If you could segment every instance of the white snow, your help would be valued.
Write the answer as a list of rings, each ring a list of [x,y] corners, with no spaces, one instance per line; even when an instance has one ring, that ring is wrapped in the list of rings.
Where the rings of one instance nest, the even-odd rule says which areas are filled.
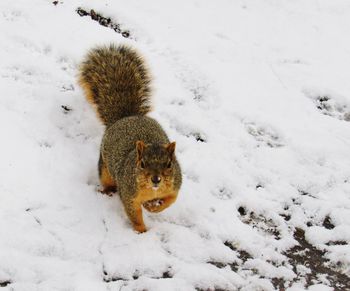
[[[0,289],[17,291],[46,290],[275,290],[273,278],[284,279],[286,290],[333,290],[324,273],[307,288],[303,277],[309,268],[298,268],[297,275],[284,253],[299,243],[292,237],[296,228],[304,229],[306,241],[325,253],[325,258],[341,273],[350,276],[350,82],[350,2],[319,0],[160,1],[62,0],[55,5],[50,1],[1,0],[0,5],[0,86],[1,90],[0,105],[1,143],[0,165]],[[159,121],[177,145],[177,155],[183,170],[183,184],[177,203],[160,214],[144,213],[148,232],[139,235],[132,230],[118,196],[108,197],[98,193],[97,158],[103,129],[76,82],[77,66],[89,48],[110,42],[131,44],[143,54],[154,78],[153,111],[151,115]],[[132,35],[128,39],[86,16],[81,18],[75,10],[79,7],[92,9],[115,22]]]

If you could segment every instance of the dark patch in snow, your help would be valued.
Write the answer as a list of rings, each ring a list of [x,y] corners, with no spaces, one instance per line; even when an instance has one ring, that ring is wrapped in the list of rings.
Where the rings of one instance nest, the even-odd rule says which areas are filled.
[[[267,278],[273,285],[276,290],[285,290],[296,283],[303,284],[305,288],[320,283],[328,285],[336,291],[350,290],[350,279],[347,275],[343,274],[340,268],[336,268],[342,266],[340,262],[334,265],[325,257],[326,251],[318,249],[306,240],[304,229],[296,228],[293,237],[299,244],[282,253],[286,259],[280,262],[274,262],[266,259],[266,262],[276,267],[283,266],[290,268],[297,275],[292,280],[288,280],[282,277],[274,278]],[[230,266],[231,270],[239,274],[242,271],[249,271],[261,278],[266,278],[259,274],[259,270],[252,268],[247,268],[246,262],[254,257],[246,251],[236,247],[235,243],[225,240],[224,245],[228,247],[238,255],[240,260],[232,263],[226,263],[213,260],[207,262],[220,269]],[[247,223],[260,230],[273,232],[276,231],[274,239],[278,240],[279,234],[276,229],[269,230],[272,221],[260,215],[256,215],[253,211],[241,218]],[[326,245],[348,245],[347,241],[330,241]],[[288,221],[291,216],[282,214],[281,216],[288,217]],[[244,208],[240,206],[242,213]]]
[[[228,291],[230,290],[219,288],[221,287],[206,288],[205,289],[196,287],[195,290],[198,291]]]
[[[163,271],[162,278],[165,279],[172,278],[173,276],[172,272],[171,274],[171,269],[168,270],[164,272]]]
[[[200,134],[194,134],[194,135],[196,139],[196,141],[202,142],[206,142],[206,141],[203,137],[202,138]]]
[[[191,137],[195,139],[198,142],[205,143],[207,142],[206,137],[202,134],[198,132],[192,132],[188,134],[186,134],[187,137]]]
[[[309,193],[302,190],[298,190],[299,193],[304,196],[305,195],[309,195]]]
[[[191,137],[196,138],[194,139],[198,142],[201,142],[206,143],[207,141],[203,134],[202,134],[198,132],[192,132],[188,134],[186,134],[187,137]]]
[[[228,265],[225,263],[224,263],[216,261],[209,261],[206,263],[211,264],[220,269],[223,268],[224,268]]]
[[[254,258],[248,252],[242,249],[238,249],[232,242],[226,241],[225,240],[224,245],[228,247],[233,251],[237,253],[238,253],[239,258],[242,262],[241,263],[235,262],[227,264],[228,265],[229,265],[232,271],[237,272],[240,267],[248,260]]]
[[[61,105],[62,110],[63,108],[63,113],[66,114],[71,111],[72,111],[72,108],[68,107],[70,106],[65,105]]]
[[[305,279],[306,287],[312,286],[315,282],[319,282],[319,276],[323,274],[327,277],[331,287],[333,287],[335,291],[350,290],[350,278],[344,274],[341,273],[334,270],[329,267],[329,261],[324,257],[325,251],[320,250],[316,248],[312,245],[306,240],[304,230],[297,228],[294,234],[294,238],[298,241],[298,245],[285,252],[285,254],[288,258],[293,268],[293,272],[297,274],[297,277],[292,281],[297,282],[301,279]],[[305,268],[306,267],[309,271],[300,273],[300,267],[298,270],[298,266]]]
[[[343,245],[349,245],[349,243],[345,241],[338,240],[336,241],[330,241],[325,244],[328,246]]]
[[[276,289],[281,291],[285,291],[285,286],[286,282],[281,278],[273,278],[272,277],[271,282]]]
[[[316,197],[307,191],[306,191],[299,189],[298,188],[298,193],[302,196],[306,196],[316,199]]]
[[[140,277],[140,272],[137,270],[136,269],[132,277],[135,281],[136,280]]]
[[[244,263],[249,259],[250,259],[254,258],[246,251],[244,250],[237,249],[238,254],[239,252],[239,257],[243,262]]]
[[[103,281],[107,283],[119,281],[127,281],[126,279],[118,277],[110,277],[110,278],[106,276],[103,278]]]
[[[122,281],[129,281],[126,279],[121,277],[115,276],[110,276],[106,270],[104,263],[102,267],[103,271],[103,281],[107,283],[111,282]]]
[[[63,4],[63,1],[54,1],[51,3],[55,6],[57,6],[59,4]]]
[[[262,232],[273,236],[275,240],[279,240],[281,239],[281,235],[275,224],[272,220],[273,219],[268,219],[261,215],[258,215],[253,212],[250,212],[249,215],[241,216],[241,221],[246,224],[247,224],[256,229],[260,232]]]
[[[79,16],[83,17],[84,16],[90,16],[92,20],[96,21],[101,25],[112,29],[116,32],[120,34],[125,38],[132,38],[129,31],[127,30],[122,30],[119,23],[118,23],[114,21],[109,17],[105,17],[101,14],[97,13],[92,9],[88,12],[88,11],[84,9],[79,7],[76,11],[77,12]]]
[[[239,215],[240,214],[242,216],[246,215],[247,213],[245,208],[241,206],[238,208]]]
[[[126,31],[123,31],[122,34],[123,37],[128,38],[130,37],[130,32]]]
[[[11,281],[7,280],[3,281],[0,281],[0,287],[5,287],[12,283]]]
[[[335,226],[332,222],[330,217],[328,216],[326,216],[322,224],[322,226],[323,226],[327,229],[331,229],[335,228]]]
[[[313,226],[313,223],[309,221],[306,223],[307,227],[309,227]]]
[[[291,215],[287,214],[280,214],[280,216],[284,218],[285,221],[289,221],[291,219]]]
[[[106,283],[121,281],[130,282],[130,281],[139,279],[141,275],[143,276],[146,274],[142,274],[138,271],[140,270],[135,270],[134,274],[132,275],[132,279],[128,279],[121,277],[113,275],[114,276],[109,275],[104,266],[103,267],[103,281]],[[151,276],[148,278],[157,279],[169,279],[173,278],[171,267],[170,267],[165,271],[163,272],[161,276]]]

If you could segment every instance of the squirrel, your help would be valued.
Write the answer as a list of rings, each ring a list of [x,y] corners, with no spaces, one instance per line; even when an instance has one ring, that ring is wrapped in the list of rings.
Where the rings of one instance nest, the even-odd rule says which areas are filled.
[[[89,51],[85,58],[79,66],[78,81],[88,101],[96,110],[99,118],[105,126],[105,131],[102,139],[98,164],[98,169],[100,181],[103,188],[102,193],[108,194],[113,193],[117,189],[126,213],[130,220],[134,230],[140,233],[147,231],[143,220],[142,207],[151,212],[159,212],[165,209],[175,202],[182,182],[181,169],[175,155],[176,142],[171,142],[159,123],[154,119],[147,116],[151,109],[150,99],[151,91],[150,87],[151,77],[143,59],[133,48],[123,45],[117,46],[112,44],[108,46],[97,47]]]

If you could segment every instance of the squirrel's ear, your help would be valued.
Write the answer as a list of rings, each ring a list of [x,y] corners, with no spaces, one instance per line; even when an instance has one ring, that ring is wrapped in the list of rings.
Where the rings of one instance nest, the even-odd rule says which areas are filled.
[[[166,145],[166,149],[168,152],[171,158],[174,156],[175,146],[176,148],[176,142],[171,142],[173,143],[170,143]]]
[[[139,140],[140,141],[136,141],[136,146],[137,156],[138,160],[141,160],[143,152],[145,147],[145,143],[143,141]]]

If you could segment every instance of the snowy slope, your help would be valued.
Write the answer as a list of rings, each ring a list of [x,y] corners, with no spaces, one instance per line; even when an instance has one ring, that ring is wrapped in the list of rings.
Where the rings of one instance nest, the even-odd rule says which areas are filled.
[[[87,1],[1,0],[0,5],[0,89],[1,159],[0,168],[0,289],[20,291],[43,290],[79,290],[83,291],[126,290],[350,290],[350,82],[350,3],[346,1],[309,0],[167,1]],[[148,232],[139,235],[132,231],[118,196],[108,197],[98,193],[97,164],[99,145],[103,129],[76,83],[76,68],[88,48],[110,42],[131,44],[145,56],[154,78],[153,116],[163,125],[171,138],[177,142],[177,156],[184,171],[184,182],[177,202],[164,212],[157,214],[144,213]],[[129,38],[75,11],[80,7],[89,13],[91,8],[120,26],[121,32],[129,32]]]

